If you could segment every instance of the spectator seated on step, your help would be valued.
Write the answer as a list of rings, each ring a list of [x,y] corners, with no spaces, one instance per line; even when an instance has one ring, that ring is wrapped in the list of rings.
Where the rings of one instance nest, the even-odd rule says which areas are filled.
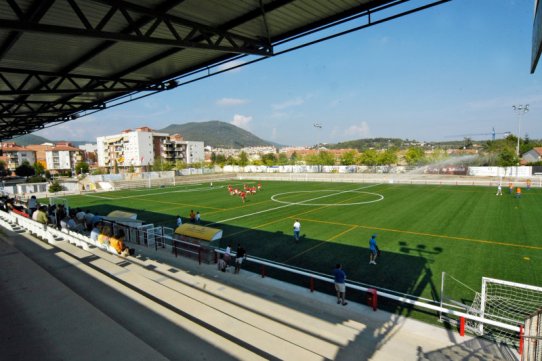
[[[115,235],[109,239],[110,246],[115,250],[117,254],[125,257],[134,253],[124,244],[124,240],[125,234],[123,229],[118,229]]]
[[[35,211],[32,217],[32,219],[42,224],[47,224],[48,222],[47,211],[47,207],[45,206],[41,206]]]
[[[103,228],[103,224],[102,222],[99,222],[95,223],[91,230],[90,237],[91,240],[94,245],[97,245],[98,243],[98,238],[101,232],[102,226]]]
[[[81,208],[77,208],[75,212],[75,217],[74,217],[77,224],[80,225],[81,232],[84,229],[86,229],[85,219],[86,215],[86,213],[85,211],[80,209]]]
[[[107,250],[109,246],[109,242],[111,235],[112,237],[112,232],[110,226],[106,225],[105,224],[102,228],[100,233],[97,238],[97,246],[100,248],[105,249]]]
[[[92,222],[95,216],[93,213],[87,211],[84,218],[85,229],[89,231],[91,231],[93,228],[93,224]]]

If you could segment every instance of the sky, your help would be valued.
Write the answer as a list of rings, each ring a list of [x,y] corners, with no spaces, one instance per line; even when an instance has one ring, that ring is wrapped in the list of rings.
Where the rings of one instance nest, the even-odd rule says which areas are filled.
[[[465,137],[490,140],[493,127],[499,139],[506,131],[533,139],[542,139],[542,61],[537,72],[530,74],[531,48],[534,0],[453,0],[448,3],[236,69],[123,105],[109,109],[34,133],[52,140],[87,140],[95,142],[98,136],[118,134],[121,130],[143,126],[160,129],[172,124],[218,120],[236,125],[265,140],[292,146],[309,146],[319,143],[333,143],[364,138],[387,137],[431,141],[461,140]],[[529,104],[530,111],[519,116],[513,111],[512,105]],[[360,25],[367,20],[363,19],[331,31],[335,32]],[[411,3],[424,4],[428,2],[415,0]]]

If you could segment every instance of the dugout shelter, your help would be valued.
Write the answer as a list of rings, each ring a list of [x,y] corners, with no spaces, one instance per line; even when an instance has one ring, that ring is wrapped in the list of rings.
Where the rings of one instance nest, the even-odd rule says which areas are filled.
[[[185,223],[176,228],[174,234],[173,250],[176,254],[180,252],[184,255],[190,257],[197,258],[201,261],[208,263],[214,262],[216,243],[222,238],[223,232],[221,229],[202,226],[190,223]]]
[[[142,225],[143,221],[137,219],[137,214],[135,213],[128,212],[117,210],[111,212],[106,216],[101,216],[102,220],[122,225],[129,227],[138,227]]]

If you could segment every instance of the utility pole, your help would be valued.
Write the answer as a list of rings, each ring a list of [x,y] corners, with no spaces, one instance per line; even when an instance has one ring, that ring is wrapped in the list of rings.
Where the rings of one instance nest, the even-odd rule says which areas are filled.
[[[512,107],[517,116],[518,124],[517,142],[516,153],[518,159],[518,163],[519,163],[520,155],[520,142],[521,122],[521,117],[526,113],[529,111],[529,104],[524,104],[526,105],[513,105]]]

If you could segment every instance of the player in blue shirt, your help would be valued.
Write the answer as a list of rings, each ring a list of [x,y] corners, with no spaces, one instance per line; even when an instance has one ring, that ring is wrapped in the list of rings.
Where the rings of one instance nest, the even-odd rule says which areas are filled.
[[[370,252],[370,260],[369,264],[372,264],[376,265],[376,259],[378,255],[378,247],[376,243],[376,234],[373,234],[369,242]]]

